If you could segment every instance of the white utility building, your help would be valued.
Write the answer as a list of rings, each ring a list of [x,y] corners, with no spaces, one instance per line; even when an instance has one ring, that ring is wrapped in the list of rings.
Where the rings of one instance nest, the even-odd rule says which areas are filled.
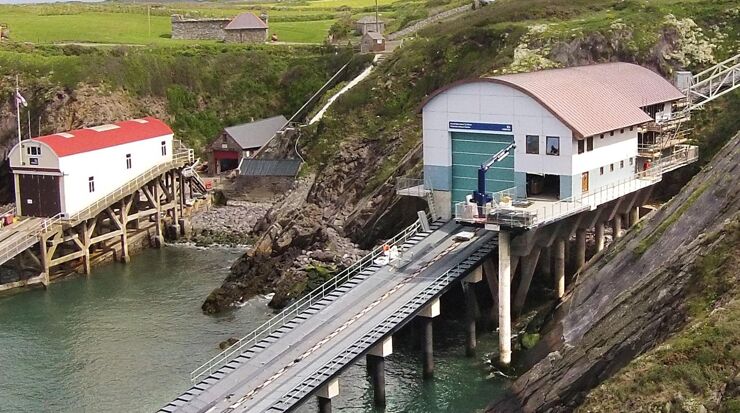
[[[69,217],[122,186],[153,167],[172,159],[173,145],[173,131],[163,121],[150,117],[132,120],[44,136],[20,142],[10,152],[10,167],[14,173],[17,213],[26,216],[50,217],[60,214]]]
[[[425,187],[434,192],[438,205],[443,208],[464,201],[477,187],[477,170],[498,151],[512,143],[517,144],[513,155],[494,165],[486,176],[486,192],[510,190],[519,198],[536,197],[542,199],[561,200],[584,195],[611,183],[629,178],[646,166],[638,156],[638,134],[657,120],[669,118],[673,105],[686,98],[679,90],[659,75],[646,68],[626,63],[610,63],[596,65],[466,80],[449,85],[433,93],[423,104],[423,140]]]

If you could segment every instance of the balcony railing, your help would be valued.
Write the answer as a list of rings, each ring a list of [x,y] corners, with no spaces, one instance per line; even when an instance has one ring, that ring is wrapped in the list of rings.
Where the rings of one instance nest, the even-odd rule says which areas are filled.
[[[589,191],[576,196],[560,200],[526,199],[516,199],[516,187],[490,194],[494,201],[482,207],[470,202],[460,202],[455,204],[455,221],[479,225],[490,225],[513,228],[530,228],[547,224],[580,212],[593,209],[600,205],[659,182],[662,178],[662,174],[696,161],[698,157],[698,147],[681,144],[675,152],[669,156],[658,159],[651,167],[622,180],[605,185],[593,191]]]
[[[396,194],[404,196],[425,197],[429,194],[430,190],[426,188],[424,184],[424,180],[419,178],[399,177],[396,182]]]

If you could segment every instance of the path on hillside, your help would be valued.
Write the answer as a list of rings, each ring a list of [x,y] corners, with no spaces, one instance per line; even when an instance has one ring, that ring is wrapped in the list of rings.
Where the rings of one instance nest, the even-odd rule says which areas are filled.
[[[373,71],[380,56],[379,54],[376,54],[371,65],[368,67],[356,77],[352,80],[340,90],[332,96],[331,96],[327,102],[315,116],[309,121],[309,126],[319,121],[323,117],[325,113],[337,98],[355,86],[361,81],[367,77]]]
[[[456,16],[472,9],[472,4],[467,4],[462,6],[439,13],[421,20],[408,27],[388,35],[388,40],[395,40],[412,34],[436,22]]]

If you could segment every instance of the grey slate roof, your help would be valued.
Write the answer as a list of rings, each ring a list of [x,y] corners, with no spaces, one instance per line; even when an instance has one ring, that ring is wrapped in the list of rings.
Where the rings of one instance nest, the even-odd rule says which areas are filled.
[[[225,30],[231,30],[254,29],[267,29],[268,27],[266,23],[254,14],[249,12],[238,14],[225,28]]]
[[[287,119],[283,115],[277,116],[252,122],[225,128],[224,131],[244,149],[260,147],[267,143],[275,134],[279,130],[287,123]]]
[[[292,177],[296,176],[300,168],[301,164],[301,160],[279,159],[275,160],[263,159],[254,159],[244,158],[240,164],[240,175],[245,176],[288,176]]]

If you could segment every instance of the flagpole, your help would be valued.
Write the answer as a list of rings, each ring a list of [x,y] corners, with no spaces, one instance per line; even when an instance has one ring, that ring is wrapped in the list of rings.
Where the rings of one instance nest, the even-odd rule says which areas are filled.
[[[17,129],[18,131],[18,143],[20,143],[22,139],[21,132],[20,108],[19,106],[20,104],[19,100],[14,96],[15,103],[16,107]],[[19,94],[19,86],[18,75],[16,75],[16,96],[20,95]]]

